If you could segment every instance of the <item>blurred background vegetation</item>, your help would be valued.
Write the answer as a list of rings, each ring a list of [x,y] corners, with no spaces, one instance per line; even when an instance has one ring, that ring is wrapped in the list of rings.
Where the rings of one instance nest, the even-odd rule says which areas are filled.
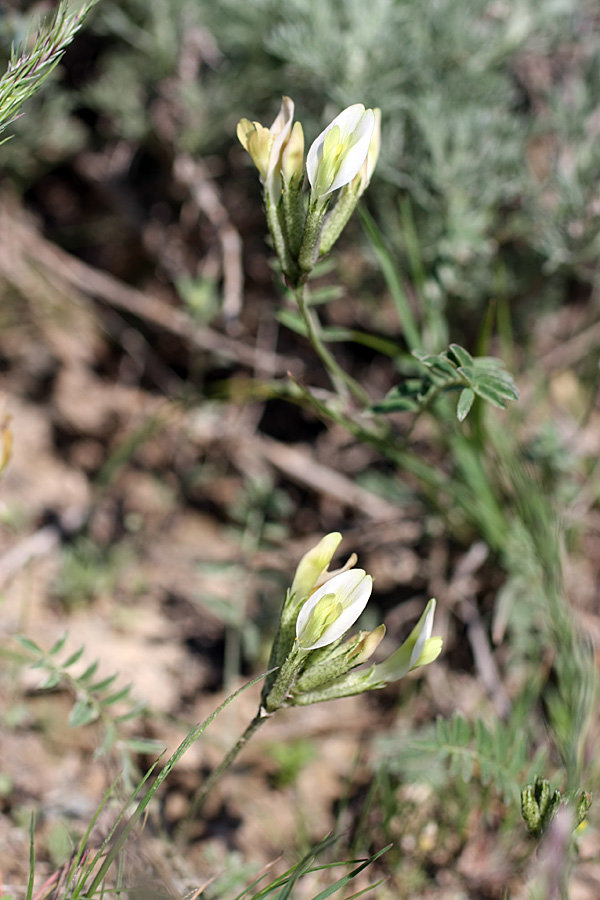
[[[80,703],[75,729],[104,728],[76,747],[83,760],[118,738],[101,697],[45,653],[64,626],[94,644],[82,621],[106,620],[150,656],[165,622],[177,623],[169,638],[189,670],[168,658],[161,678],[174,684],[165,698],[140,669],[138,690],[150,695],[149,713],[119,745],[115,765],[135,770],[134,756],[197,715],[199,699],[260,670],[292,566],[315,535],[340,528],[375,579],[375,598],[394,638],[418,616],[415,598],[438,595],[447,651],[437,670],[356,708],[342,775],[316,770],[323,722],[281,729],[254,762],[264,779],[212,809],[192,875],[227,873],[206,894],[239,890],[276,851],[272,835],[259,850],[241,836],[240,822],[262,790],[301,808],[285,847],[289,865],[335,825],[344,835],[334,859],[376,852],[390,839],[395,846],[378,864],[389,881],[374,897],[552,897],[549,867],[531,862],[534,845],[519,819],[519,787],[543,773],[567,793],[596,787],[598,596],[600,578],[598,443],[600,160],[600,20],[593,0],[369,0],[221,0],[99,0],[57,68],[10,128],[1,152],[4,254],[0,253],[2,390],[13,401],[16,451],[6,478],[2,541],[4,554],[46,528],[53,567],[37,576],[43,587],[39,609],[21,582],[5,597],[3,635],[43,627],[53,638],[28,649],[49,677],[45,690],[62,688]],[[417,422],[391,417],[400,444],[389,454],[338,424],[325,427],[306,403],[289,404],[286,372],[324,391],[319,362],[294,326],[286,292],[272,270],[256,175],[233,135],[242,115],[270,124],[285,93],[293,98],[309,142],[340,109],[357,101],[383,109],[383,150],[371,188],[323,272],[323,316],[335,353],[377,400],[413,368],[400,310],[411,308],[423,351],[438,354],[454,340],[476,355],[501,355],[521,388],[521,402],[508,412],[474,410],[473,421],[459,425],[441,402]],[[11,736],[50,731],[54,707],[28,711],[22,702],[21,663],[10,657],[4,727]],[[0,10],[2,69],[53,6],[9,1]],[[1,793],[9,831],[48,799],[11,769]],[[599,848],[593,827],[581,847],[573,898],[597,898]],[[66,864],[72,847],[47,826],[38,839],[45,875]],[[197,772],[188,771],[174,785],[161,825],[169,832],[193,790]],[[328,810],[312,825],[304,778],[322,778]],[[40,486],[26,441],[51,463]],[[156,611],[156,632],[141,627],[140,609]],[[1,557],[2,584],[19,574]],[[178,870],[177,887],[193,876]]]
[[[599,164],[597,108],[600,55],[595,3],[554,0],[512,3],[448,0],[423,5],[397,0],[335,4],[307,0],[204,3],[200,0],[158,0],[154,3],[104,0],[90,16],[86,32],[69,51],[52,84],[34,100],[13,129],[18,137],[3,148],[3,170],[24,190],[31,190],[41,177],[69,163],[75,154],[130,150],[128,173],[156,181],[170,154],[181,152],[225,158],[234,149],[232,135],[241,114],[269,121],[283,92],[294,96],[308,134],[316,133],[337,111],[360,98],[366,105],[382,107],[385,137],[376,183],[368,198],[406,267],[414,240],[419,245],[425,301],[443,308],[452,301],[450,319],[467,320],[500,291],[521,307],[560,298],[571,280],[593,285],[598,247],[598,200],[595,184]],[[42,5],[18,4],[2,13],[0,24],[5,57],[12,41],[23,41]]]

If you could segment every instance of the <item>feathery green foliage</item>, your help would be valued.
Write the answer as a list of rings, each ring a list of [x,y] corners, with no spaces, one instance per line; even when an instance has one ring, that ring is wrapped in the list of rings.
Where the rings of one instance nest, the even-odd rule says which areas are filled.
[[[455,715],[452,719],[437,719],[435,740],[431,741],[416,742],[416,746],[424,751],[435,752],[448,766],[449,778],[458,775],[466,781],[476,778],[484,785],[493,784],[507,801],[518,803],[522,781],[528,779],[543,766],[545,757],[543,747],[533,758],[526,733],[506,723],[497,720],[490,728],[478,717],[472,724],[459,715]]]
[[[506,721],[496,720],[488,725],[479,717],[470,722],[458,713],[447,719],[439,717],[425,738],[417,732],[401,733],[381,737],[377,743],[378,766],[382,770],[404,781],[429,783],[440,796],[451,788],[457,776],[467,783],[473,781],[485,787],[489,786],[501,796],[505,803],[515,808],[519,805],[522,785],[546,766],[547,750],[543,745],[534,750],[526,721],[527,711],[522,702],[514,708]]]
[[[86,0],[77,12],[71,12],[69,0],[61,0],[52,22],[39,30],[31,47],[13,49],[7,70],[0,80],[0,132],[4,130],[18,115],[24,103],[38,91],[56,67],[65,51],[81,27],[87,13],[96,4],[97,0]]]
[[[60,688],[68,690],[74,698],[68,721],[71,727],[81,727],[98,722],[103,728],[103,739],[95,753],[99,758],[117,749],[126,780],[129,784],[135,770],[133,758],[136,753],[156,753],[162,746],[159,742],[141,737],[131,737],[124,733],[122,726],[142,715],[146,704],[134,702],[130,696],[132,685],[117,687],[118,672],[94,681],[100,661],[91,662],[81,674],[74,674],[72,670],[84,657],[85,647],[81,647],[61,661],[60,657],[69,636],[66,631],[46,653],[32,640],[25,636],[15,636],[20,645],[32,655],[31,668],[43,670],[47,675],[37,689],[44,691]],[[118,714],[111,709],[118,704],[120,705]]]

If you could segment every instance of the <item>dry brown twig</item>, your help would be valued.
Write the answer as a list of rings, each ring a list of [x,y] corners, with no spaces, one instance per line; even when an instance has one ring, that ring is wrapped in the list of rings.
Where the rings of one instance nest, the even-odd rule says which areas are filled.
[[[91,266],[65,252],[41,236],[22,210],[11,204],[3,204],[0,210],[0,274],[4,273],[8,279],[19,285],[23,263],[40,270],[59,289],[94,298],[116,309],[124,311],[165,332],[179,337],[189,345],[239,364],[253,368],[260,366],[259,354],[256,349],[206,326],[197,326],[183,309],[176,308],[153,296],[126,285],[114,277]],[[282,376],[290,370],[297,374],[300,367],[298,359],[275,356],[272,362],[277,374]]]
[[[292,480],[319,493],[329,496],[343,504],[359,510],[370,518],[379,521],[399,518],[398,508],[384,499],[357,485],[349,478],[329,467],[315,461],[309,453],[266,437],[254,436],[252,440],[260,454],[274,467]]]
[[[229,216],[220,199],[218,192],[203,162],[182,154],[176,157],[174,167],[174,175],[181,184],[185,185],[199,210],[207,217],[214,227],[220,242],[223,260],[223,291],[222,312],[226,323],[238,318],[242,308],[243,298],[243,279],[242,242],[239,234],[230,221]]]
[[[18,543],[0,557],[0,589],[5,587],[16,574],[24,568],[31,560],[50,554],[60,543],[60,528],[56,525],[50,524],[44,526]]]
[[[458,604],[460,615],[467,627],[467,634],[472,650],[475,666],[479,677],[492,702],[499,717],[505,720],[510,713],[511,704],[502,682],[486,631],[483,625],[476,600],[477,583],[474,577],[489,556],[489,549],[484,542],[479,541],[473,544],[467,553],[462,556],[458,562],[447,590],[448,602]]]

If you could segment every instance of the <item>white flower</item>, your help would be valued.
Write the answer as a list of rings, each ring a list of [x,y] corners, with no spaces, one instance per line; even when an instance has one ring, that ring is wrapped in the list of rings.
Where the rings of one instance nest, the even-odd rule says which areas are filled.
[[[374,667],[368,676],[371,683],[385,683],[401,679],[410,671],[433,662],[439,656],[444,640],[440,637],[431,637],[436,602],[433,598],[428,604],[423,614],[407,639],[388,659]]]
[[[308,151],[307,162],[307,173],[311,188],[311,201],[318,201],[322,203],[327,195],[352,181],[361,168],[367,157],[375,124],[375,116],[372,109],[366,110],[362,104],[354,104],[341,112],[315,140]]]
[[[372,579],[363,569],[352,569],[334,576],[319,588],[309,597],[300,610],[296,623],[296,636],[299,648],[305,651],[312,650],[327,646],[343,636],[359,617],[366,605],[372,590]]]

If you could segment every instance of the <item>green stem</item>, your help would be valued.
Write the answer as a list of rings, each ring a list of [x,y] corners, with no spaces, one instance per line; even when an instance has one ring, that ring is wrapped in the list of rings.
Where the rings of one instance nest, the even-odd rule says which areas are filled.
[[[219,765],[211,774],[196,793],[191,801],[189,810],[179,830],[178,839],[183,840],[187,835],[191,824],[202,809],[211,791],[234,761],[238,755],[261,725],[273,715],[260,707],[258,711],[236,743],[230,750]]]
[[[383,423],[377,418],[371,426],[358,421],[336,409],[316,397],[300,382],[294,381],[300,394],[305,397],[311,408],[318,413],[327,421],[333,421],[343,427],[357,439],[373,447],[385,458],[411,473],[418,479],[421,489],[428,496],[435,508],[445,515],[447,514],[439,499],[445,494],[449,495],[455,505],[467,510],[472,497],[466,487],[447,477],[442,470],[438,471],[416,454],[395,444],[389,429],[381,427]]]
[[[265,207],[265,212],[268,226],[273,242],[274,247],[281,265],[283,274],[293,283],[297,281],[299,274],[297,263],[291,256],[283,231],[279,208],[275,204],[266,191],[264,195]]]
[[[363,406],[369,407],[371,402],[367,392],[339,365],[322,340],[320,324],[318,318],[312,309],[310,309],[306,301],[307,285],[300,285],[295,292],[297,303],[307,329],[308,336],[316,352],[329,374],[333,385],[337,392],[345,396],[349,393]]]
[[[403,449],[407,447],[410,438],[418,421],[422,418],[423,413],[427,411],[439,396],[451,387],[458,386],[467,387],[463,378],[457,378],[452,381],[447,381],[442,384],[432,386],[425,395],[409,427],[403,436],[401,445]]]

